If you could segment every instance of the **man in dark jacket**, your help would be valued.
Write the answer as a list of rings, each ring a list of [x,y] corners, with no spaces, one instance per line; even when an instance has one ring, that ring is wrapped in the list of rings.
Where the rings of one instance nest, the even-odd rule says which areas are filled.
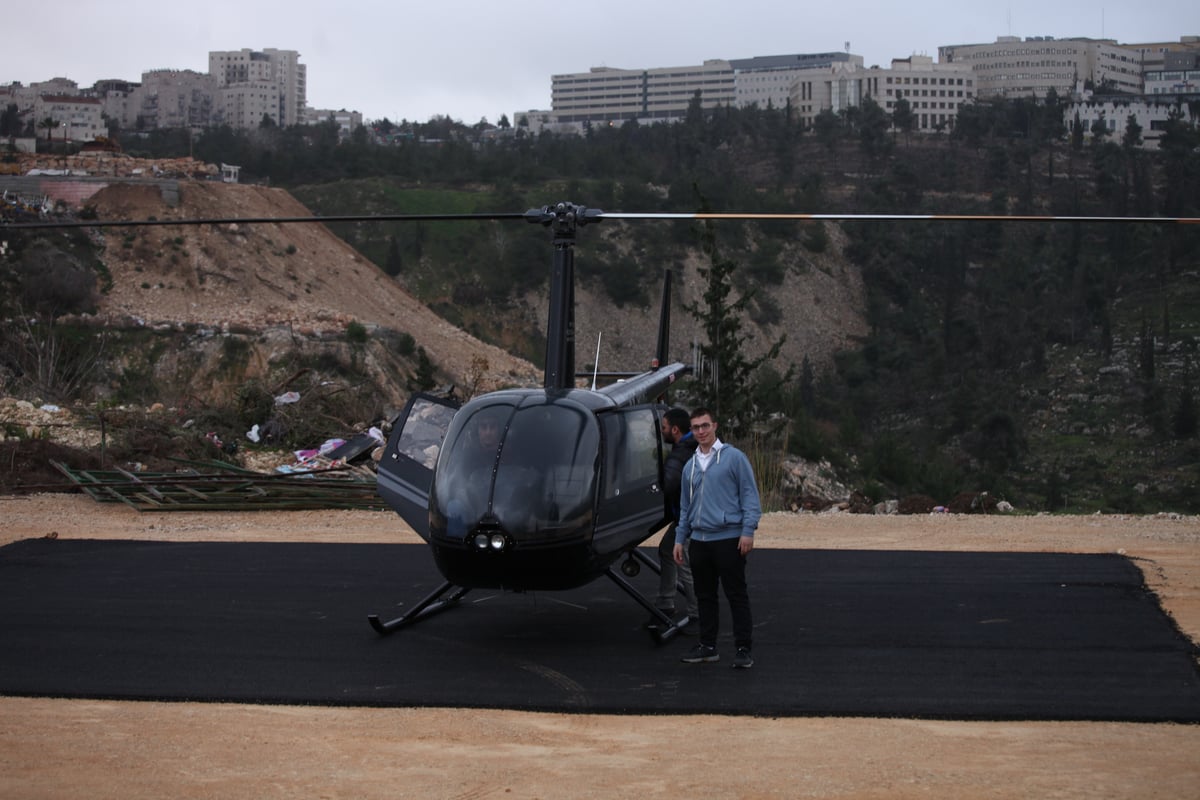
[[[683,467],[695,451],[698,444],[690,430],[690,416],[686,410],[676,407],[668,410],[661,419],[660,426],[662,441],[672,446],[664,461],[664,473],[663,488],[667,503],[672,515],[672,522],[665,532],[658,546],[658,556],[662,568],[656,606],[668,616],[674,618],[677,582],[682,584],[687,605],[687,613],[690,624],[683,631],[695,630],[698,611],[689,562],[685,559],[682,564],[677,564],[673,554],[676,526],[679,516]],[[655,617],[650,623],[658,626],[659,622]]]

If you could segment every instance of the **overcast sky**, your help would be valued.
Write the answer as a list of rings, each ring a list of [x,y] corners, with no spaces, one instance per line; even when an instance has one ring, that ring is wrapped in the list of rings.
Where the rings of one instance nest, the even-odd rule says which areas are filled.
[[[936,59],[939,45],[994,42],[1001,35],[1110,38],[1123,42],[1178,41],[1182,35],[1200,35],[1200,4],[1193,0],[1158,0],[1149,4],[1087,2],[928,0],[884,5],[875,0],[804,3],[794,0],[735,0],[544,2],[365,0],[344,4],[303,0],[207,0],[188,4],[168,0],[59,0],[17,4],[6,13],[4,42],[0,45],[0,85],[68,77],[84,88],[105,77],[139,81],[144,71],[162,68],[208,70],[208,51],[275,48],[298,51],[308,72],[309,107],[358,110],[368,119],[423,120],[444,114],[469,124],[522,110],[550,108],[550,75],[586,71],[595,65],[632,69],[700,64],[705,60],[845,50],[864,57],[866,65],[888,65],[891,59],[924,53]]]

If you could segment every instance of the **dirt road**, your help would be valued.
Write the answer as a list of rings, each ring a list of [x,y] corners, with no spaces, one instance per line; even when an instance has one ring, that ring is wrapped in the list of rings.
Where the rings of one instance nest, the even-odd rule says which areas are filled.
[[[1099,723],[989,723],[915,720],[599,716],[446,709],[364,709],[0,698],[0,798],[397,798],[781,797],[860,798],[1200,798],[1200,726]],[[1200,642],[1200,517],[973,517],[949,515],[902,517],[772,514],[764,519],[754,557],[769,558],[771,547],[985,551],[1122,552],[1134,559],[1186,635]],[[38,536],[172,540],[391,542],[417,540],[394,515],[364,512],[145,514],[72,495],[0,497],[0,544]]]

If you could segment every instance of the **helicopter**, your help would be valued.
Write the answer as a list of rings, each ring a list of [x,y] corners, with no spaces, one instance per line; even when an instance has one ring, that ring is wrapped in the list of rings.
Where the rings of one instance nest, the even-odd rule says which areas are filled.
[[[373,614],[367,619],[379,634],[388,634],[450,606],[475,587],[519,592],[569,590],[605,575],[661,623],[650,630],[659,642],[668,641],[688,619],[672,620],[629,582],[645,564],[657,572],[661,567],[636,548],[671,520],[662,486],[662,455],[658,436],[663,394],[691,368],[679,362],[666,364],[671,294],[670,272],[665,276],[656,355],[647,370],[601,388],[576,388],[574,338],[574,244],[578,227],[600,219],[600,211],[566,203],[529,210],[525,219],[552,228],[554,248],[543,387],[506,389],[476,397],[460,407],[455,400],[424,394],[414,395],[396,419],[377,471],[380,496],[431,546],[436,565],[446,581],[402,616],[386,622]]]
[[[492,391],[461,404],[450,396],[415,393],[395,419],[377,471],[378,491],[387,503],[430,547],[443,583],[402,615],[389,621],[369,614],[369,624],[384,636],[452,607],[471,589],[496,589],[516,592],[569,590],[606,576],[659,622],[649,630],[659,644],[672,639],[689,620],[669,618],[629,581],[644,566],[659,572],[661,567],[638,547],[671,520],[661,483],[662,455],[658,434],[665,393],[690,370],[684,363],[667,363],[671,273],[665,275],[656,356],[643,373],[606,373],[620,381],[601,388],[578,388],[575,367],[574,310],[574,247],[579,227],[607,220],[946,222],[1200,224],[1198,218],[1011,215],[825,213],[612,213],[564,201],[519,213],[312,216],[252,218],[0,222],[0,232],[13,229],[195,225],[521,219],[550,228],[554,244],[543,387]]]

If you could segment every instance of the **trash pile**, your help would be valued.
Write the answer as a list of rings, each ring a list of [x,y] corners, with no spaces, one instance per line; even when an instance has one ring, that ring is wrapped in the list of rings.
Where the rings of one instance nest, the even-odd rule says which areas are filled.
[[[0,397],[0,441],[15,453],[19,448],[32,452],[31,443],[61,443],[67,450],[90,454],[91,458],[77,458],[49,449],[40,456],[40,480],[14,482],[25,490],[62,491],[69,488],[84,492],[98,502],[120,502],[142,511],[388,509],[378,492],[375,465],[386,444],[386,423],[327,439],[318,444],[298,450],[272,449],[286,439],[280,434],[291,421],[272,413],[266,422],[254,425],[245,434],[250,443],[212,420],[189,419],[178,426],[172,425],[166,410],[159,403],[147,409],[109,409],[98,415],[99,429],[91,418],[54,405]],[[277,407],[297,408],[298,393],[290,392],[275,398]]]
[[[20,195],[5,190],[0,195],[0,221],[7,223],[22,223],[35,222],[45,218],[52,211],[53,206],[48,197],[42,196],[36,200],[32,201]]]

